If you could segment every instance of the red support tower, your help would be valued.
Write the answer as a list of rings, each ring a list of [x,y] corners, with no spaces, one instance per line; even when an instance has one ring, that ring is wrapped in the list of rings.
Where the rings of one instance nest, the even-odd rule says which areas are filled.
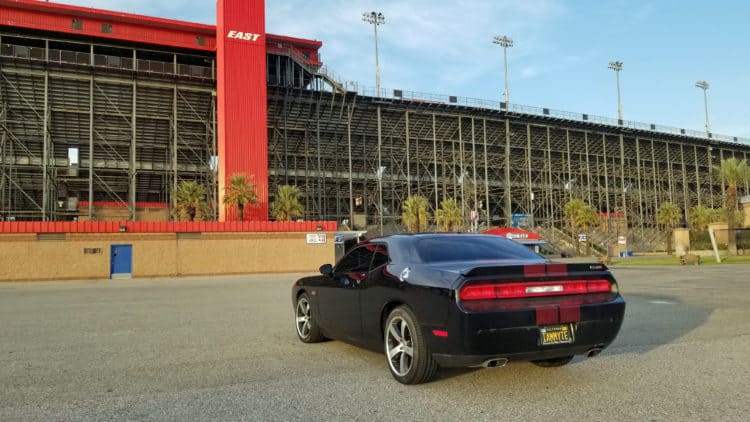
[[[266,64],[266,44],[264,0],[217,0],[217,28],[216,33],[217,55],[218,151],[218,173],[220,208],[220,221],[234,220],[238,219],[236,207],[225,207],[223,203],[224,187],[233,174],[242,173],[252,177],[258,198],[258,206],[245,208],[245,218],[252,220],[268,220],[267,107]]]

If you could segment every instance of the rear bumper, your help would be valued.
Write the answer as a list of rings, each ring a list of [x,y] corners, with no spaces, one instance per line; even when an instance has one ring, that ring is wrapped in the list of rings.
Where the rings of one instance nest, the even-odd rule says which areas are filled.
[[[482,367],[488,360],[505,358],[510,362],[517,361],[530,361],[552,359],[578,355],[586,355],[595,350],[599,351],[607,347],[606,345],[580,346],[580,345],[563,349],[545,350],[530,352],[511,354],[466,355],[451,355],[434,353],[433,357],[441,367]]]
[[[460,310],[448,329],[449,337],[434,337],[431,332],[426,333],[435,359],[443,367],[481,366],[487,359],[505,358],[511,361],[520,361],[550,359],[576,355],[586,355],[593,351],[604,349],[615,339],[621,327],[625,308],[625,301],[619,296],[610,302],[580,306],[580,321],[558,321],[553,324],[571,323],[574,336],[573,343],[548,346],[541,345],[540,336],[540,326],[536,322],[536,309],[532,308],[480,313],[468,313]]]

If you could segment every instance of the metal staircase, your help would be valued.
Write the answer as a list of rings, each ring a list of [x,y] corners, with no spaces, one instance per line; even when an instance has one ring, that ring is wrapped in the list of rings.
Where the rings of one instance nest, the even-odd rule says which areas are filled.
[[[343,84],[339,81],[337,76],[327,66],[319,66],[310,64],[308,58],[300,51],[291,46],[267,46],[267,51],[270,53],[288,57],[295,61],[299,65],[307,72],[313,76],[319,78],[327,83],[331,87],[334,92],[338,93],[345,94],[347,91]]]

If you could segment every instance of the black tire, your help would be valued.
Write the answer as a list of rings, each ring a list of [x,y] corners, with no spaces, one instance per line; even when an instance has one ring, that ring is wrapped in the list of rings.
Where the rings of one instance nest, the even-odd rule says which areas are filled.
[[[387,318],[384,328],[384,347],[389,369],[393,377],[398,381],[404,384],[417,384],[427,382],[433,378],[436,373],[438,366],[432,355],[419,327],[417,319],[411,310],[405,306],[400,306],[393,310]]]
[[[313,316],[312,308],[309,295],[306,293],[302,293],[297,299],[295,306],[295,330],[300,340],[305,343],[315,343],[323,341],[325,339],[321,333],[318,325]]]
[[[540,360],[532,361],[532,363],[540,367],[548,368],[553,367],[558,367],[563,366],[567,364],[572,360],[574,356],[568,356],[566,357],[559,358]]]

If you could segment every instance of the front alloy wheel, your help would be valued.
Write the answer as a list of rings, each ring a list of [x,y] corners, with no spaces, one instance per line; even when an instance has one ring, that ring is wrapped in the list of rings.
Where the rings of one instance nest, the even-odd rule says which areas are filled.
[[[306,292],[298,297],[295,309],[295,324],[297,334],[300,340],[306,343],[313,343],[322,341],[323,337],[313,317],[310,300]]]
[[[428,381],[436,374],[437,364],[432,357],[424,338],[421,333],[415,316],[408,307],[402,306],[393,310],[388,317],[384,328],[384,347],[390,370],[394,378],[403,384],[416,384]]]

